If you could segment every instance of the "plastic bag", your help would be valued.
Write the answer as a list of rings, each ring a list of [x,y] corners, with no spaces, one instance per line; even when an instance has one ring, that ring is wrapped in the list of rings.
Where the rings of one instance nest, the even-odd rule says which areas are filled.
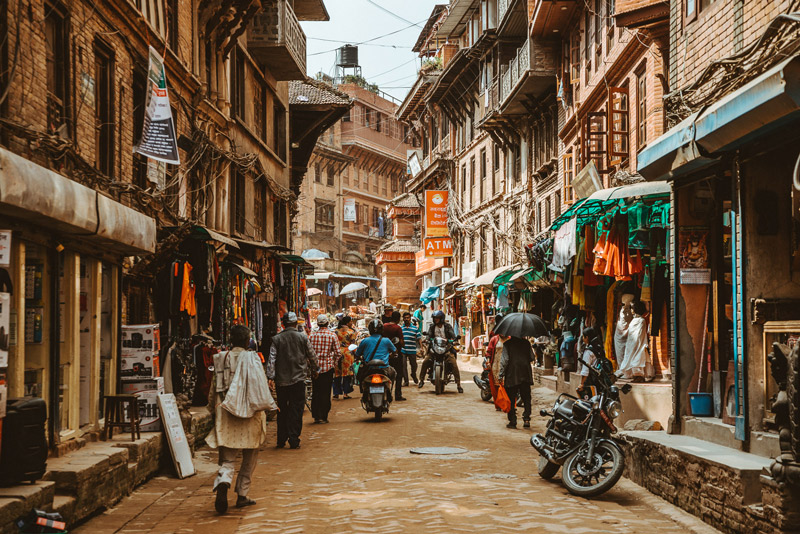
[[[512,405],[505,388],[499,384],[497,398],[494,404],[504,412],[509,413],[510,412]]]
[[[277,406],[270,392],[267,379],[259,358],[255,352],[249,351],[242,351],[239,356],[235,372],[221,407],[233,415],[240,418],[250,418],[257,412],[261,411],[276,410]]]

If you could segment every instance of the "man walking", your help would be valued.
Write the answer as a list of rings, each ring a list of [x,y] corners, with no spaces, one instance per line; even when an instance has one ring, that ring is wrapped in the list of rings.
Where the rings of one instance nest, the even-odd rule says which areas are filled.
[[[395,400],[402,401],[406,400],[402,395],[403,371],[403,358],[402,351],[404,347],[404,336],[403,331],[399,324],[400,318],[400,311],[393,311],[388,318],[384,320],[383,335],[389,339],[395,346],[397,350],[390,356],[389,364],[396,370],[397,378],[395,382]]]
[[[232,350],[214,355],[215,376],[210,385],[209,396],[209,409],[214,417],[214,428],[205,439],[210,447],[219,449],[219,468],[213,489],[216,493],[215,509],[218,513],[223,514],[228,510],[227,492],[231,485],[235,469],[234,465],[237,455],[242,451],[242,465],[237,477],[235,490],[238,495],[235,507],[240,508],[255,504],[254,500],[248,498],[252,475],[257,462],[259,449],[266,437],[266,420],[264,411],[259,411],[249,418],[236,417],[221,406],[223,402],[240,363],[255,365],[258,369],[262,368],[261,360],[256,353],[245,349],[250,343],[250,330],[244,325],[236,325],[231,328]],[[263,371],[254,374],[254,379],[262,381],[263,390],[268,387]],[[249,363],[246,359],[254,360]]]
[[[284,330],[273,337],[267,369],[267,376],[276,387],[278,409],[277,448],[283,448],[288,440],[291,449],[300,449],[300,436],[302,429],[302,416],[305,403],[305,378],[310,373],[314,379],[317,375],[318,362],[313,348],[308,337],[297,330],[297,315],[293,312],[287,312],[282,319]]]
[[[417,327],[421,335],[423,329],[424,318],[423,315],[426,309],[426,305],[424,303],[414,311],[413,316],[417,321]]]
[[[403,323],[402,328],[404,345],[402,351],[404,359],[407,359],[410,364],[411,370],[411,377],[414,383],[418,384],[417,373],[417,355],[421,337],[419,330],[411,324],[412,314],[406,311],[403,315]],[[404,374],[408,371],[405,361],[403,363],[403,370]],[[408,386],[407,378],[404,385]]]
[[[518,395],[522,399],[524,427],[530,428],[531,406],[531,386],[533,382],[531,363],[533,359],[532,347],[526,338],[510,337],[503,341],[503,350],[500,362],[500,369],[499,374],[500,382],[505,388],[509,398],[514,402]],[[517,420],[516,405],[508,413],[508,428],[516,428]]]
[[[339,340],[336,334],[328,328],[329,321],[327,315],[322,314],[317,317],[318,330],[312,333],[309,339],[312,347],[318,359],[319,365],[318,377],[312,381],[312,396],[311,411],[315,423],[328,423],[328,417],[331,407],[331,393],[334,374],[334,368],[342,357]]]

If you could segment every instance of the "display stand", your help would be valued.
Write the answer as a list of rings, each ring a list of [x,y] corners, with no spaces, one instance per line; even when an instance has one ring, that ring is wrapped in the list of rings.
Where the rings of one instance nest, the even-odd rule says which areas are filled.
[[[192,456],[182,424],[180,414],[174,394],[162,394],[158,396],[159,409],[161,413],[164,431],[165,431],[171,455],[176,468],[178,478],[183,479],[195,474],[195,470],[192,460]]]

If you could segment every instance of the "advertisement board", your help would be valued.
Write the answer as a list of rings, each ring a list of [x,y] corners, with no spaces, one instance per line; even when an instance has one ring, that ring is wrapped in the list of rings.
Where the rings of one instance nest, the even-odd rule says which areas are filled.
[[[433,238],[425,238],[423,242],[423,249],[426,257],[451,257],[453,254],[452,238],[448,237],[435,237]]]
[[[357,222],[355,199],[353,198],[345,198],[343,204],[343,222]]]
[[[448,202],[448,191],[432,190],[425,190],[425,219],[426,237],[443,237],[449,235],[447,210]]]

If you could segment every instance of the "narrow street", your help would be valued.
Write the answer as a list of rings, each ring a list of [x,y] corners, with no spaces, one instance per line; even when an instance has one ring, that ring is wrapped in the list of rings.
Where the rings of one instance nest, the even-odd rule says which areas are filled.
[[[607,495],[591,501],[570,496],[557,479],[550,483],[536,476],[536,454],[528,442],[531,434],[541,429],[543,418],[534,415],[532,429],[505,429],[506,418],[480,399],[470,372],[462,371],[465,393],[459,396],[451,384],[442,397],[436,397],[429,383],[421,391],[412,385],[403,393],[409,401],[395,404],[383,422],[373,422],[361,408],[357,399],[334,401],[329,425],[310,425],[310,415],[306,412],[300,450],[274,449],[274,423],[270,423],[270,437],[262,451],[250,495],[258,504],[240,511],[233,507],[235,492],[228,493],[231,507],[227,515],[219,517],[213,510],[212,482],[215,472],[216,452],[206,448],[199,451],[194,460],[198,475],[181,481],[171,476],[157,476],[113,508],[72,531],[81,534],[112,534],[197,532],[201,524],[203,534],[256,533],[422,532],[429,533],[474,532],[499,532],[716,533],[715,529],[624,479]],[[412,447],[463,447],[468,453],[444,456],[411,455]],[[551,391],[537,388],[534,392],[534,412],[549,402]]]

